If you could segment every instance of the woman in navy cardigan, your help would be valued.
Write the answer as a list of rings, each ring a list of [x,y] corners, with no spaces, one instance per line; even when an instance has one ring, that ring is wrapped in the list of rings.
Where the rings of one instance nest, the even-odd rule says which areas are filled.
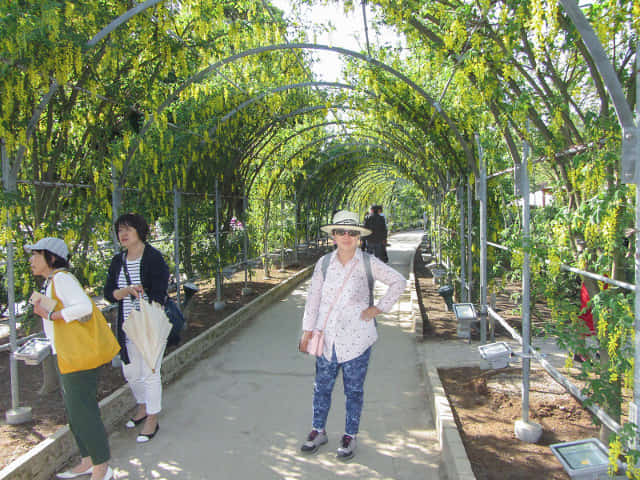
[[[162,385],[160,371],[162,354],[153,370],[147,365],[135,344],[128,339],[122,327],[132,309],[138,308],[138,299],[141,294],[149,302],[154,301],[164,305],[166,300],[169,276],[169,269],[161,253],[146,242],[150,227],[141,215],[134,213],[128,213],[119,217],[114,225],[119,241],[124,249],[112,258],[104,291],[105,298],[110,302],[119,304],[116,326],[117,338],[121,348],[120,356],[123,363],[123,373],[136,399],[137,409],[134,415],[126,424],[127,428],[133,428],[144,422],[143,428],[137,438],[137,442],[143,443],[152,439],[159,429],[158,416],[161,409]]]

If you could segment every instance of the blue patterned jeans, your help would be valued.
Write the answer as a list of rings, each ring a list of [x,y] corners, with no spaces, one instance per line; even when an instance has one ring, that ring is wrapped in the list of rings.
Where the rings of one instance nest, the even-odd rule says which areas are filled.
[[[371,352],[371,346],[365,352],[358,357],[343,363],[338,363],[334,347],[332,354],[332,359],[329,363],[323,356],[316,359],[316,371],[313,400],[313,429],[324,430],[331,403],[332,391],[340,368],[342,368],[344,389],[346,401],[345,433],[354,436],[358,433],[363,403],[363,389]]]

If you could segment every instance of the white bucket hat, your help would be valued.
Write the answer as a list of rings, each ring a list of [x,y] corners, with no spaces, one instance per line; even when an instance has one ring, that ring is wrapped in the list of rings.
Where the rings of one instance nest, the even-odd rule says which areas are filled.
[[[66,244],[63,240],[57,238],[51,237],[46,237],[31,245],[25,245],[24,249],[27,253],[31,253],[34,250],[45,250],[50,252],[67,261],[69,257],[69,252],[68,248]]]
[[[332,223],[321,227],[321,230],[329,234],[332,234],[333,230],[337,229],[350,230],[355,230],[360,232],[361,236],[367,236],[371,234],[371,230],[362,226],[359,221],[357,214],[346,210],[342,210],[335,213]]]

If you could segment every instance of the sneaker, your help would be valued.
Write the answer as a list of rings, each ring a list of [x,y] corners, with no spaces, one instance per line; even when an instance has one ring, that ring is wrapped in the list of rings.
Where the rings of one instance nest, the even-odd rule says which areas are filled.
[[[329,441],[326,432],[327,431],[318,431],[314,429],[309,434],[306,440],[301,447],[301,451],[308,454],[315,453],[321,445],[325,444]]]
[[[356,438],[345,434],[342,438],[341,442],[341,446],[337,450],[337,458],[344,461],[351,459],[354,456],[356,448]]]

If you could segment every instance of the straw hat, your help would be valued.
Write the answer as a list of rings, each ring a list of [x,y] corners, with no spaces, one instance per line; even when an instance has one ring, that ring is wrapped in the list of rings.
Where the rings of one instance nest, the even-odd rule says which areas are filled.
[[[321,227],[321,230],[329,234],[332,234],[333,230],[337,229],[352,230],[360,231],[361,236],[369,236],[372,232],[370,229],[366,228],[360,224],[357,214],[346,210],[336,212],[333,218],[333,222],[327,225]]]

